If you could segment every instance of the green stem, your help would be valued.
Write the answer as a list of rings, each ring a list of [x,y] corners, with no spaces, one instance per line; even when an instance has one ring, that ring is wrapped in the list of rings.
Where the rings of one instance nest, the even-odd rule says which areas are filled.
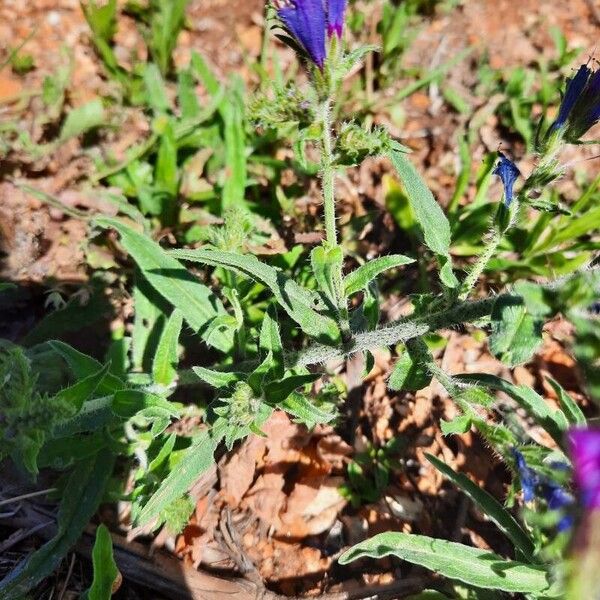
[[[335,193],[334,185],[335,181],[335,173],[333,157],[333,151],[332,128],[330,112],[331,108],[331,97],[321,104],[322,141],[321,168],[322,191],[324,208],[324,216],[326,236],[325,244],[328,249],[339,247],[337,236],[336,220]],[[342,264],[333,275],[339,324],[343,342],[348,342],[352,336],[349,321],[349,316],[343,283]]]
[[[497,215],[492,231],[492,236],[486,243],[486,247],[483,253],[480,255],[463,282],[461,286],[460,300],[466,299],[472,289],[476,284],[491,258],[495,255],[504,235],[515,225],[519,218],[522,205],[520,196],[524,193],[523,189],[518,196],[513,200],[510,210],[508,220],[501,224]],[[498,215],[500,215],[504,207],[500,207]]]
[[[331,129],[330,110],[330,100],[326,100],[321,107],[322,137],[321,178],[322,180],[322,190],[324,206],[324,214],[327,245],[331,248],[338,246],[337,237],[334,187],[333,148]]]
[[[501,241],[503,234],[499,229],[495,228],[493,232],[492,237],[486,244],[484,252],[480,255],[462,284],[461,289],[461,293],[459,297],[461,300],[467,297],[474,286],[485,269],[490,259],[494,256]]]

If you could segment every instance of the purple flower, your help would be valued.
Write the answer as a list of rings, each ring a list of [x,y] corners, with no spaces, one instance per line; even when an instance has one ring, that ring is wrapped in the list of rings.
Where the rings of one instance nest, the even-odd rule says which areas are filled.
[[[286,4],[277,9],[277,14],[283,25],[308,54],[310,58],[318,67],[322,69],[326,56],[325,35],[327,24],[325,6],[322,0],[290,0]]]
[[[600,120],[600,71],[593,71],[586,65],[581,65],[574,77],[568,80],[564,96],[559,109],[559,114],[550,129],[550,133],[562,129],[564,137],[568,142],[575,143],[594,125]]]
[[[580,491],[581,501],[585,508],[592,510],[600,508],[600,429],[580,428],[571,430],[569,438],[574,469],[575,481]]]
[[[530,502],[534,500],[536,487],[539,485],[540,481],[539,477],[535,471],[528,466],[522,454],[517,450],[513,448],[513,454],[521,482],[521,486],[523,493],[523,498],[525,502]]]
[[[341,39],[343,30],[346,5],[346,0],[329,0],[326,2],[327,6],[327,32],[329,37],[333,36],[334,34]]]
[[[538,473],[535,470],[528,466],[522,454],[518,450],[513,449],[513,455],[521,482],[521,487],[523,491],[523,498],[525,502],[531,502],[537,497],[542,498],[546,503],[549,510],[564,511],[569,509],[573,505],[574,501],[573,496],[564,489],[560,484],[546,476]],[[566,531],[571,528],[574,522],[572,514],[567,513],[560,516],[556,529],[560,532]],[[558,469],[564,470],[562,463]]]
[[[584,89],[590,76],[591,72],[587,65],[582,65],[573,78],[567,79],[567,86],[559,109],[559,113],[551,128],[556,129],[563,127],[566,123],[574,106]]]
[[[500,160],[494,169],[493,174],[498,175],[503,183],[504,189],[504,202],[506,207],[509,207],[513,199],[513,189],[516,179],[520,176],[520,172],[516,165],[501,152],[498,153]]]
[[[326,44],[326,37],[336,36],[340,39],[343,31],[346,5],[346,0],[277,0],[277,14],[283,25],[288,32],[308,55],[314,64],[322,69],[327,55]]]

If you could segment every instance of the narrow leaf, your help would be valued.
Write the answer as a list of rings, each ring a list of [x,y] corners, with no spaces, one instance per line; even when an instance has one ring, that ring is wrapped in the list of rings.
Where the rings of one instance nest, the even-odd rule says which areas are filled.
[[[109,600],[116,589],[115,588],[120,581],[121,577],[113,556],[113,548],[112,541],[108,528],[103,524],[100,525],[96,531],[96,537],[92,552],[93,576],[92,584],[84,598],[88,600]]]
[[[97,360],[82,353],[63,342],[57,340],[49,341],[49,346],[64,358],[76,379],[80,380],[97,375],[103,368],[102,364]],[[119,378],[111,373],[107,372],[97,386],[98,393],[103,394],[109,394],[117,390],[125,387],[125,383]]]
[[[550,589],[548,574],[543,567],[528,565],[517,561],[507,560],[488,550],[483,550],[457,543],[420,535],[395,532],[385,532],[354,546],[339,558],[340,564],[346,564],[362,557],[382,558],[391,554],[409,562],[420,565],[444,576],[477,587],[500,590],[508,592],[541,593]]]
[[[272,381],[265,386],[264,391],[266,399],[269,403],[278,404],[286,399],[297,389],[320,378],[321,374],[319,373],[309,373],[311,374],[295,375],[290,376],[278,381]]]
[[[317,313],[315,308],[325,308],[318,295],[300,286],[282,272],[260,261],[254,256],[216,250],[196,249],[198,250],[175,250],[168,253],[173,257],[228,269],[257,281],[270,289],[279,303],[292,319],[296,321],[307,334],[320,339],[325,343],[335,342],[339,337],[339,330],[332,318]]]
[[[200,476],[214,464],[214,441],[206,430],[197,436],[192,444],[186,451],[180,462],[176,464],[159,488],[143,508],[138,519],[138,524],[143,525],[151,521],[171,503],[181,497],[190,489]]]
[[[344,278],[345,295],[349,296],[366,288],[370,282],[379,275],[387,270],[415,262],[414,259],[401,255],[390,255],[379,257],[365,263]]]
[[[95,99],[72,110],[68,113],[60,132],[59,139],[60,143],[64,142],[85,132],[95,127],[102,125],[105,117],[101,99]]]
[[[314,405],[305,395],[295,392],[285,399],[278,407],[293,416],[310,429],[317,424],[322,424],[329,423],[334,420],[338,415],[334,412],[328,412]]]
[[[212,387],[219,388],[229,387],[228,386],[247,377],[245,373],[232,372],[211,370],[204,367],[196,366],[198,367],[192,367],[192,371],[203,381]]]
[[[587,424],[587,420],[581,409],[571,397],[557,381],[550,377],[545,378],[555,391],[558,397],[560,405],[569,423],[573,425],[584,426]]]
[[[121,236],[121,242],[141,269],[148,283],[176,308],[184,314],[184,318],[194,330],[198,331],[205,327],[209,321],[221,314],[226,314],[223,306],[219,299],[214,296],[210,289],[195,278],[174,258],[163,250],[156,242],[137,232],[120,220],[107,217],[98,217],[95,222],[102,227],[116,229]],[[232,332],[212,332],[210,343],[223,352],[229,351],[233,344]]]
[[[73,405],[78,412],[84,403],[91,397],[100,385],[107,374],[111,364],[109,363],[102,367],[95,373],[81,379],[76,383],[60,391],[55,397],[55,401],[66,401]]]
[[[151,408],[156,408],[164,410],[170,415],[175,417],[179,415],[179,412],[175,405],[162,397],[152,393],[140,390],[120,390],[113,395],[112,410],[115,415],[121,418],[127,419],[135,415],[140,411]]]
[[[153,366],[153,379],[157,383],[168,387],[173,382],[177,373],[176,368],[178,360],[178,352],[177,354],[178,341],[181,331],[183,323],[183,315],[181,311],[175,309],[167,322],[160,338],[154,359]]]
[[[527,534],[513,516],[492,496],[472,481],[464,474],[453,471],[450,467],[433,455],[425,453],[427,460],[432,463],[434,467],[449,479],[467,495],[498,527],[512,542],[517,549],[521,552],[524,558],[531,560],[535,549],[534,545]]]

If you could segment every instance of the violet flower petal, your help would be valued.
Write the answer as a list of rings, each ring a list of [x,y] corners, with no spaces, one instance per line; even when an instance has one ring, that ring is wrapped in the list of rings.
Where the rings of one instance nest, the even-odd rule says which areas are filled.
[[[279,8],[277,12],[279,18],[287,29],[306,51],[312,60],[318,67],[322,69],[326,55],[325,37],[326,23],[325,7],[322,0],[290,0],[290,5]]]

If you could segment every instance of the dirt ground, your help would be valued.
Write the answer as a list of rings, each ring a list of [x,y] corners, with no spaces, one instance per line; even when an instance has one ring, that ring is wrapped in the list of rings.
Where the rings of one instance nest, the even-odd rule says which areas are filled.
[[[468,464],[469,475],[501,499],[510,475],[473,432],[444,439],[437,423],[454,417],[455,406],[435,384],[417,393],[394,394],[385,387],[392,359],[388,352],[380,352],[368,381],[361,382],[360,365],[348,366],[349,402],[359,406],[355,433],[341,435],[328,426],[309,433],[279,413],[266,426],[266,439],[252,438],[222,460],[193,490],[198,506],[184,532],[177,537],[162,532],[149,546],[147,536],[122,522],[116,544],[124,552],[132,552],[137,538],[137,566],[152,559],[168,566],[166,578],[174,589],[206,585],[197,572],[217,574],[235,583],[239,577],[265,582],[268,588],[284,595],[342,593],[346,599],[365,586],[394,586],[404,575],[394,562],[340,568],[334,560],[344,546],[384,530],[415,531],[501,551],[505,550],[492,525],[457,493],[425,459],[425,452],[437,455],[458,472]],[[24,283],[30,291],[20,306],[3,313],[2,333],[17,339],[43,311],[48,289],[58,288],[73,293],[86,285],[88,273],[82,248],[87,224],[46,205],[20,187],[26,183],[53,195],[72,207],[108,208],[87,186],[84,175],[93,168],[93,151],[72,139],[55,153],[35,159],[13,152],[0,166],[0,250],[6,254],[0,269],[0,278]],[[582,0],[466,0],[460,8],[427,20],[406,56],[407,65],[439,64],[468,47],[477,55],[487,51],[493,68],[533,64],[539,56],[551,52],[550,26],[560,27],[571,45],[583,48],[582,61],[595,49],[600,23],[595,3]],[[73,107],[106,93],[111,84],[104,78],[77,0],[0,0],[0,58],[33,33],[25,48],[34,57],[36,68],[22,77],[0,70],[0,124],[19,113],[20,125],[37,141],[45,138],[36,118],[42,107],[36,94],[45,77],[65,65],[64,45],[70,50],[73,63],[67,103]],[[245,58],[260,54],[263,22],[263,1],[192,0],[188,12],[188,25],[180,38],[175,61],[186,63],[193,48],[202,52],[222,77],[239,71],[251,87],[253,80]],[[440,107],[434,87],[419,91],[406,101],[407,119],[400,130],[385,113],[376,117],[411,147],[440,203],[446,204],[454,188],[457,134],[465,124],[465,117]],[[543,390],[549,400],[556,397],[545,381],[547,374],[555,378],[585,407],[586,402],[573,368],[574,362],[561,343],[569,336],[569,325],[558,320],[546,326],[544,347],[532,364],[510,371],[490,356],[486,345],[458,331],[447,331],[448,343],[440,358],[447,372],[489,372]],[[371,444],[380,445],[397,436],[411,449],[395,471],[387,492],[379,501],[354,508],[337,491],[344,478],[349,456]],[[130,108],[97,144],[120,154],[149,133],[146,119]],[[473,161],[502,144],[518,157],[524,149],[501,137],[494,116],[483,125]],[[381,164],[370,161],[350,178],[381,206]],[[488,100],[474,97],[473,60],[461,61],[449,74],[450,82],[478,107]],[[133,23],[124,18],[120,23],[117,46],[123,57],[142,45]],[[159,598],[127,580],[118,598]],[[66,564],[54,582],[59,588],[69,568]],[[235,599],[253,596],[236,588]],[[422,586],[428,577],[417,571]],[[121,516],[111,514],[109,520],[119,522]]]

